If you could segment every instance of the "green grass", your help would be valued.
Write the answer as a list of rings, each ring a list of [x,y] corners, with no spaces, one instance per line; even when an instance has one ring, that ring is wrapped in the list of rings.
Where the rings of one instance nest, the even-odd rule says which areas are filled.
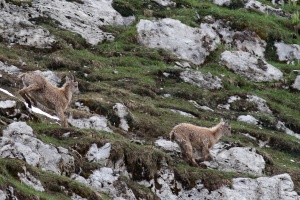
[[[135,24],[127,27],[117,26],[107,26],[101,27],[104,31],[112,33],[116,41],[104,41],[94,46],[89,45],[81,36],[59,28],[59,22],[43,18],[37,18],[33,21],[50,31],[58,41],[52,50],[37,50],[33,48],[23,47],[15,45],[9,48],[5,42],[0,42],[0,60],[17,66],[21,65],[20,58],[28,64],[21,69],[27,70],[48,69],[63,73],[75,72],[80,84],[81,94],[75,99],[87,105],[93,113],[107,115],[112,125],[117,119],[111,107],[116,103],[124,103],[129,109],[133,117],[130,132],[126,133],[113,126],[115,134],[93,130],[80,130],[76,128],[63,128],[55,124],[51,124],[44,119],[39,122],[28,122],[39,139],[46,143],[76,150],[83,158],[92,143],[96,143],[99,147],[107,142],[111,142],[113,149],[110,157],[114,162],[123,157],[129,170],[133,175],[135,180],[148,179],[155,177],[156,170],[160,168],[160,161],[165,158],[170,166],[174,169],[176,179],[180,181],[188,188],[193,188],[196,180],[201,179],[210,190],[226,185],[230,187],[232,177],[244,177],[257,178],[249,175],[215,170],[199,169],[189,166],[180,159],[174,159],[153,147],[153,143],[158,137],[169,138],[169,131],[177,124],[183,122],[209,127],[218,123],[221,117],[226,117],[232,120],[233,134],[232,138],[222,137],[221,141],[233,142],[245,147],[250,146],[256,148],[262,154],[268,154],[274,164],[267,164],[267,175],[273,175],[290,171],[298,192],[300,187],[297,181],[300,173],[298,156],[300,151],[299,139],[279,131],[274,127],[278,120],[285,122],[289,127],[300,134],[299,92],[276,85],[282,82],[262,83],[255,83],[239,76],[219,64],[220,54],[225,50],[233,50],[223,45],[218,45],[218,50],[210,55],[202,66],[191,65],[193,69],[221,77],[225,89],[220,90],[208,91],[187,83],[183,83],[178,74],[183,70],[174,69],[175,62],[180,60],[170,53],[161,49],[151,49],[138,44],[136,26],[140,19],[146,19],[153,20],[162,17],[169,17],[179,20],[183,23],[193,27],[198,27],[206,15],[211,15],[226,22],[236,30],[241,31],[245,30],[254,31],[268,43],[266,57],[268,62],[282,71],[285,79],[282,84],[291,85],[297,75],[292,71],[300,68],[299,61],[292,66],[278,61],[274,46],[274,40],[282,40],[288,43],[300,44],[300,36],[295,36],[291,20],[240,8],[239,0],[235,5],[236,9],[217,6],[209,1],[186,0],[176,0],[177,6],[165,9],[152,2],[148,2],[133,0],[119,0],[113,2],[113,6],[124,16],[135,15],[137,20]],[[37,192],[22,183],[11,172],[18,171],[23,162],[6,159],[0,159],[0,186],[13,185],[17,191],[29,198],[36,195],[42,199],[70,199],[59,189],[62,184],[87,197],[91,191],[81,184],[73,181],[66,177],[61,177],[41,171],[35,168],[30,168],[44,184],[49,180],[53,183],[46,193]],[[252,110],[253,105],[241,101],[235,102],[232,106],[234,111],[217,110],[218,104],[225,104],[230,96],[236,95],[244,97],[249,94],[253,94],[265,99],[273,115],[258,113]],[[236,117],[242,114],[251,114],[265,123],[261,130],[255,126],[235,121]],[[83,169],[83,176],[88,177],[92,171],[100,167],[98,163],[90,163],[83,159],[78,159],[75,164]],[[133,181],[122,177],[121,179],[130,184],[134,192],[142,198],[153,193],[148,188],[142,187]],[[257,141],[250,139],[239,133],[248,133],[260,140],[269,141],[269,148],[259,148]],[[187,100],[193,100],[202,105],[208,106],[217,112],[211,112],[197,109]],[[133,137],[146,140],[146,145],[142,146],[128,142]],[[174,112],[169,109],[176,109],[193,114],[195,118],[186,117]],[[285,5],[282,7],[285,11],[292,12],[299,10],[299,6]],[[72,133],[68,139],[61,136],[68,131]],[[152,10],[152,15],[143,14],[148,9]],[[163,98],[162,94],[171,94],[169,98]],[[13,86],[9,89],[17,90],[19,86]],[[169,78],[164,76],[165,72],[170,74]],[[105,194],[102,199],[110,199]],[[147,169],[146,173],[142,174],[143,169]],[[270,5],[268,1],[261,2]],[[5,166],[11,166],[8,171]],[[74,153],[73,157],[79,156]]]

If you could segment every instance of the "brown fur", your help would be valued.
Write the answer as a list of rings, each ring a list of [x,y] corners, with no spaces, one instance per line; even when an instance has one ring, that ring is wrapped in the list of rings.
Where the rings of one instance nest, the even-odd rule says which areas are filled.
[[[211,128],[201,127],[186,123],[182,123],[176,126],[171,130],[170,134],[170,138],[173,142],[175,140],[179,145],[181,149],[183,159],[185,160],[194,166],[199,166],[195,159],[195,154],[201,154],[201,158],[200,161],[204,161],[211,157],[209,150],[221,137],[222,135],[231,136],[231,127],[229,123],[222,120],[219,124]]]
[[[24,98],[30,109],[31,107],[31,101],[36,107],[37,102],[50,109],[55,110],[57,114],[61,121],[62,125],[68,127],[68,123],[64,113],[71,101],[73,93],[79,93],[78,84],[72,77],[72,81],[67,77],[64,85],[60,88],[53,85],[48,81],[41,75],[35,72],[31,72],[27,73],[23,73],[17,77],[22,78],[24,89],[19,90],[19,94]]]

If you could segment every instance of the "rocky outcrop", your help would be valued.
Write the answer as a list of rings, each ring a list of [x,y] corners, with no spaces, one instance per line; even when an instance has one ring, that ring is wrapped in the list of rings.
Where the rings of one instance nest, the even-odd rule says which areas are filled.
[[[216,21],[211,24],[205,23],[201,23],[199,28],[193,28],[186,25],[177,20],[170,19],[166,18],[158,21],[141,20],[137,25],[138,37],[140,43],[152,48],[161,48],[171,52],[182,59],[190,61],[195,64],[199,65],[203,63],[208,55],[217,48],[217,43],[223,43],[231,47],[241,51],[245,51],[257,56],[264,57],[264,53],[266,45],[266,42],[260,39],[258,35],[252,32],[246,31],[241,32],[232,30],[220,20]]]
[[[278,121],[276,127],[277,129],[283,131],[287,134],[291,135],[299,139],[300,139],[300,134],[296,133],[290,129],[286,127],[284,122]]]
[[[246,178],[236,178],[232,180],[232,184],[231,188],[225,187],[221,187],[220,189],[212,191],[208,191],[199,180],[196,187],[185,193],[180,194],[179,197],[182,199],[197,199],[197,197],[205,196],[208,199],[214,199],[225,200],[229,199],[244,200],[269,199],[277,199],[294,200],[298,200],[299,198],[296,191],[294,191],[294,184],[289,174],[282,174],[271,177],[261,177],[256,179]]]
[[[219,104],[217,107],[220,109],[224,109],[229,110],[234,109],[230,107],[234,106],[232,105],[238,101],[241,103],[239,104],[247,104],[247,102],[249,102],[253,104],[253,110],[245,110],[247,109],[245,107],[242,109],[245,109],[244,111],[252,111],[269,114],[272,114],[272,112],[268,106],[266,100],[263,99],[255,95],[247,95],[243,97],[241,97],[236,95],[234,96],[230,96],[227,101],[227,104]]]
[[[154,143],[155,147],[171,155],[172,156],[176,157],[181,156],[181,150],[179,145],[175,142],[169,141],[171,140],[166,140],[161,138],[161,139],[156,140]]]
[[[299,90],[300,90],[300,75],[298,75],[295,80],[292,86],[292,88]]]
[[[213,3],[218,5],[221,6],[229,6],[230,5],[232,1],[230,0],[213,0]]]
[[[239,117],[238,115],[237,121],[238,121],[250,124],[257,125],[259,122],[259,120],[258,120],[251,115],[240,115]]]
[[[287,61],[300,60],[300,45],[294,44],[286,44],[282,42],[278,42],[274,44],[277,50],[277,53],[279,61]]]
[[[157,21],[141,20],[137,25],[138,39],[140,43],[149,47],[154,48],[161,48],[167,50],[171,52],[177,56],[182,59],[188,60],[197,65],[202,64],[211,51],[215,51],[220,40],[219,36],[207,24],[201,24],[201,28],[193,28],[186,25],[177,20],[166,18]]]
[[[68,120],[69,123],[74,126],[83,129],[92,129],[105,131],[109,132],[113,132],[112,131],[108,126],[108,121],[105,116],[96,115],[88,118],[84,118],[76,119],[72,118],[72,116],[69,117]]]
[[[280,17],[290,18],[291,16],[291,14],[287,13],[281,9],[280,8],[278,9],[272,7],[255,0],[250,0],[245,4],[245,8],[250,9],[258,10],[259,11],[265,13],[272,14],[276,15]]]
[[[131,118],[128,108],[124,105],[120,103],[116,103],[113,107],[113,111],[114,110],[116,115],[120,118],[120,122],[119,127],[120,128],[126,131],[128,131],[130,127],[129,128],[128,119],[132,119]]]
[[[233,71],[239,75],[248,79],[252,81],[259,82],[265,82],[279,80],[283,77],[283,73],[279,70],[262,59],[259,59],[247,52],[239,51],[226,51],[221,54],[221,56],[220,63]]]
[[[218,169],[218,170],[236,172],[245,173],[259,176],[263,175],[263,173],[265,166],[265,162],[262,156],[256,153],[255,149],[247,147],[231,147],[230,149],[230,144],[226,144],[221,142],[215,145],[210,151],[213,158],[213,160],[209,162],[207,161],[204,162],[208,167]]]
[[[0,70],[2,70],[7,73],[10,74],[16,74],[20,73],[21,70],[17,67],[13,65],[8,65],[0,61]]]
[[[38,71],[34,71],[42,75],[52,84],[56,86],[60,86],[59,85],[61,82],[61,78],[57,76],[54,72],[50,71],[44,71],[36,70]]]
[[[272,114],[272,112],[268,106],[266,100],[259,97],[255,95],[247,95],[247,99],[245,99],[249,102],[252,102],[256,104],[257,106],[257,110],[262,113],[271,114]]]
[[[21,182],[28,186],[32,187],[36,190],[41,192],[45,191],[45,190],[40,181],[37,179],[31,174],[26,170],[26,167],[23,167],[24,173],[20,173],[19,171],[18,176]]]
[[[35,47],[38,48],[50,48],[55,41],[54,37],[50,35],[49,31],[41,27],[37,26],[32,23],[18,12],[8,12],[0,10],[0,30],[1,38],[7,42],[11,44],[15,44]]]
[[[266,42],[259,37],[255,32],[245,31],[235,31],[228,27],[222,22],[221,21],[217,21],[214,26],[219,34],[222,36],[222,40],[224,44],[230,48],[236,49],[238,51],[242,51],[250,53],[252,55],[263,58],[266,46]]]
[[[180,73],[180,77],[183,81],[197,86],[197,87],[206,89],[210,90],[219,89],[223,88],[221,79],[217,76],[214,76],[210,73],[204,74],[199,71],[193,70],[187,70]]]
[[[73,172],[74,168],[74,158],[68,154],[68,150],[64,148],[60,147],[57,148],[51,145],[43,143],[41,140],[37,139],[33,132],[32,128],[24,122],[13,122],[3,131],[3,135],[0,139],[0,157],[5,158],[14,158],[26,161],[30,165],[38,167],[44,170],[52,172],[58,174],[69,174]]]
[[[206,188],[201,180],[197,180],[194,187],[192,189],[188,190],[183,189],[183,185],[179,182],[176,179],[173,171],[167,167],[163,167],[158,172],[155,180],[145,181],[141,181],[140,183],[151,189],[160,199],[165,200],[190,199],[198,199],[202,197],[205,199],[209,199],[228,200],[228,199],[241,200],[274,199],[298,200],[300,198],[295,190],[294,192],[294,184],[289,174],[282,174],[271,177],[261,177],[256,179],[246,178],[236,178],[232,179],[232,183],[231,188],[224,186],[216,190],[210,191]]]
[[[158,3],[158,4],[166,7],[167,6],[171,6],[172,7],[176,6],[176,3],[174,1],[170,0],[152,0],[157,3]]]
[[[98,148],[96,144],[92,144],[89,150],[86,155],[87,158],[89,162],[97,162],[103,165],[105,165],[106,164],[108,159],[110,155],[111,148],[111,144],[109,143],[107,143],[103,146],[99,148]]]
[[[0,15],[2,16],[0,20],[0,32],[7,41],[17,43],[21,45],[26,45],[44,48],[50,47],[55,40],[49,33],[48,31],[29,22],[37,20],[41,18],[47,18],[54,19],[59,26],[59,27],[79,34],[88,41],[87,42],[94,45],[103,40],[112,40],[115,38],[109,33],[103,32],[99,27],[106,25],[126,25],[128,20],[123,18],[119,13],[112,8],[112,1],[98,0],[95,1],[87,0],[82,3],[78,3],[74,1],[60,0],[49,1],[43,0],[42,1],[34,0],[31,2],[31,6],[18,6],[7,4],[5,11],[1,11]],[[1,32],[1,29],[5,30]]]

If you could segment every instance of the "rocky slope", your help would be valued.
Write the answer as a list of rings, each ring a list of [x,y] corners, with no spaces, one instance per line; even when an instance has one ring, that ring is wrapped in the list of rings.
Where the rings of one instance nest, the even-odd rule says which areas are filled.
[[[239,1],[205,1],[197,2],[181,0],[167,1],[80,0],[38,1],[0,0],[0,124],[1,130],[0,141],[0,199],[179,199],[300,199],[300,113],[299,105],[300,75],[300,39],[299,32],[300,18],[296,15],[300,8],[299,2]],[[75,74],[79,81],[80,94],[74,97],[71,105],[67,112],[70,128],[61,127],[54,112],[43,107],[28,109],[17,92],[23,86],[17,75],[27,71],[37,71],[58,87],[62,85],[66,75]],[[221,118],[231,119],[233,136],[229,138],[223,137],[211,150],[213,160],[202,163],[208,168],[193,168],[183,161],[179,146],[169,140],[169,130],[178,123],[187,122],[206,127],[215,125]]]

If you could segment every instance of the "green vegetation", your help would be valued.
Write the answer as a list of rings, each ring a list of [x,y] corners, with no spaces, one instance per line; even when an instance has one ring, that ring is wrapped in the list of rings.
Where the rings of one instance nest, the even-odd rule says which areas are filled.
[[[24,70],[51,70],[67,74],[73,71],[79,80],[81,94],[73,98],[89,108],[92,113],[105,115],[113,126],[114,134],[92,130],[80,130],[76,128],[63,128],[42,117],[37,121],[28,122],[39,139],[46,143],[75,150],[80,154],[72,153],[76,160],[76,169],[82,168],[82,176],[87,177],[101,164],[89,163],[84,156],[93,142],[100,146],[110,141],[112,145],[111,159],[114,163],[120,158],[124,158],[125,163],[134,180],[150,179],[154,177],[157,170],[162,167],[160,161],[164,159],[175,172],[175,176],[188,190],[194,186],[196,180],[201,179],[206,187],[212,190],[224,185],[230,186],[232,177],[254,177],[249,175],[190,167],[180,159],[175,159],[153,147],[153,142],[159,137],[168,138],[172,127],[181,122],[188,122],[203,126],[214,126],[222,116],[232,120],[233,134],[231,138],[221,138],[222,141],[233,142],[240,146],[252,146],[267,160],[266,176],[289,172],[294,180],[296,191],[300,191],[300,166],[298,156],[300,152],[299,139],[276,130],[277,120],[283,121],[292,130],[300,134],[300,100],[299,91],[283,88],[292,84],[297,75],[292,71],[300,68],[299,60],[293,66],[278,61],[273,41],[282,40],[288,43],[300,44],[300,37],[293,27],[299,23],[299,0],[297,5],[287,3],[281,7],[284,11],[293,13],[290,20],[243,8],[243,1],[235,0],[230,7],[220,7],[207,0],[176,0],[176,6],[166,9],[153,2],[134,0],[117,0],[111,5],[124,16],[135,15],[137,20],[167,17],[173,18],[193,27],[199,27],[200,22],[205,22],[205,16],[211,15],[216,19],[221,19],[229,24],[233,29],[254,31],[267,42],[266,57],[268,62],[284,72],[284,80],[271,83],[254,83],[235,74],[219,64],[220,54],[229,47],[219,45],[217,51],[211,54],[201,67],[191,64],[191,67],[205,73],[209,72],[214,75],[222,74],[223,90],[208,91],[183,82],[179,78],[181,70],[174,68],[175,62],[180,60],[170,53],[160,49],[150,49],[139,44],[135,24],[127,27],[109,25],[100,28],[114,35],[115,41],[104,41],[94,46],[90,45],[79,35],[59,28],[59,22],[41,17],[31,20],[49,30],[58,41],[52,49],[42,50],[15,45],[10,47],[4,42],[0,41],[0,61],[15,65]],[[61,190],[59,186],[64,186],[70,191],[89,199],[95,197],[94,192],[69,178],[46,173],[28,165],[22,161],[7,159],[0,159],[0,186],[5,187],[11,184],[23,200],[35,197],[42,199],[69,199],[70,195]],[[252,93],[266,100],[273,114],[258,114],[254,105],[242,99],[233,103],[231,111],[223,110],[212,112],[197,109],[188,99],[217,110],[218,104],[226,104],[229,97],[236,95],[244,98]],[[38,192],[21,183],[15,173],[21,172],[24,164],[47,188],[45,193]],[[118,118],[112,108],[113,104],[122,102],[131,111],[129,134],[118,128]],[[129,185],[135,194],[141,198],[156,197],[150,190],[125,177],[120,178]],[[238,115],[251,113],[262,122],[261,128],[235,121]],[[16,94],[21,84],[8,76],[0,78],[1,86]],[[240,133],[247,133],[263,141],[268,141],[269,147],[259,147],[258,141],[251,139]],[[187,117],[171,111],[171,108],[191,113],[195,118]],[[133,138],[146,139],[146,144],[142,146],[128,141]],[[0,117],[0,121],[9,122],[13,120]],[[61,136],[70,131],[70,136],[66,138]],[[82,0],[68,0],[72,2],[82,3]],[[22,66],[20,60],[26,62],[27,66]],[[7,1],[16,4],[20,1]],[[261,2],[270,4],[268,0]],[[163,97],[167,93],[171,97]],[[102,199],[110,199],[103,195]],[[1,124],[0,128],[6,127]]]

